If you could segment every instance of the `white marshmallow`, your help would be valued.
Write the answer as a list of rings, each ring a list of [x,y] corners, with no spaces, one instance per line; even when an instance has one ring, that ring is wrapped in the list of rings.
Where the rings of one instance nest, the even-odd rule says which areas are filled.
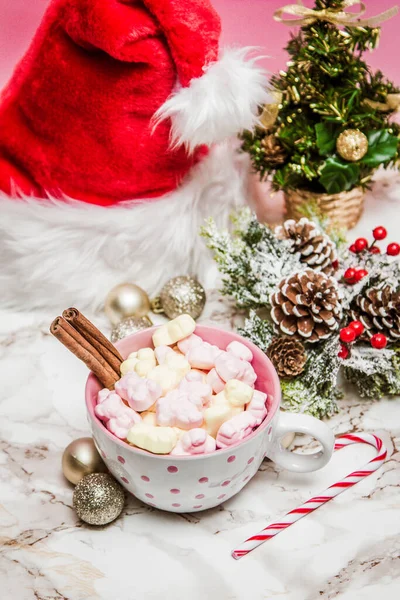
[[[170,346],[182,340],[192,334],[196,328],[196,324],[193,318],[189,315],[185,314],[180,316],[166,324],[158,328],[153,335],[153,343],[156,348],[162,345]]]
[[[167,427],[155,427],[145,424],[142,422],[132,427],[128,433],[127,440],[130,443],[140,448],[156,454],[169,454],[176,445],[179,438],[173,428]]]

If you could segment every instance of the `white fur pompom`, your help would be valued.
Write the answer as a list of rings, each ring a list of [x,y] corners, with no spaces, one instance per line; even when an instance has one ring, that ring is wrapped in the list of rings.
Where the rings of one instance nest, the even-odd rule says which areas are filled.
[[[209,145],[220,142],[246,129],[252,129],[258,118],[258,107],[270,101],[265,71],[255,65],[257,59],[249,56],[249,48],[243,49],[225,50],[220,60],[210,65],[202,77],[192,80],[189,87],[181,88],[170,97],[158,111],[155,116],[156,123],[168,118],[172,120],[171,142],[174,147],[184,144],[190,152],[201,144]]]

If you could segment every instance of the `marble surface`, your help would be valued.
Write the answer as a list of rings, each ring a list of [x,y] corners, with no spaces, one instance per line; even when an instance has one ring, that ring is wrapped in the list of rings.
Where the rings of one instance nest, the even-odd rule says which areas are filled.
[[[0,312],[0,597],[5,600],[99,599],[104,600],[182,600],[188,598],[192,600],[257,600],[274,598],[288,600],[371,600],[377,598],[394,599],[400,597],[400,522],[399,518],[400,400],[361,401],[349,389],[340,406],[341,412],[327,423],[337,433],[368,431],[381,436],[389,450],[389,457],[383,468],[319,510],[301,521],[237,563],[229,553],[241,541],[354,469],[360,469],[375,453],[369,446],[352,446],[337,453],[329,465],[317,473],[300,475],[287,472],[265,460],[258,473],[239,495],[220,507],[203,513],[176,515],[159,512],[130,497],[121,518],[109,527],[100,528],[90,527],[78,521],[71,506],[73,488],[63,478],[60,465],[62,453],[69,441],[89,434],[83,398],[86,369],[48,334],[48,325],[54,315]],[[355,233],[368,234],[372,226],[381,224],[391,229],[393,240],[398,235],[400,220],[400,186],[384,174],[368,199],[366,213]],[[212,289],[201,322],[232,329],[242,318]],[[106,331],[108,325],[100,314],[92,319]],[[294,446],[302,445],[302,439],[296,439]]]

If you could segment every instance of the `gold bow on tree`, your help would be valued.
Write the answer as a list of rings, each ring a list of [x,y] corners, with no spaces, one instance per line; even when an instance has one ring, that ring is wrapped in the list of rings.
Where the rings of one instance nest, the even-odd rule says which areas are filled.
[[[365,104],[376,110],[387,112],[387,111],[398,112],[400,111],[400,93],[393,93],[388,95],[387,93],[386,102],[379,102],[367,99],[364,100],[364,104]]]
[[[297,4],[289,4],[275,11],[274,16],[275,20],[289,26],[304,26],[309,25],[317,21],[325,21],[339,26],[356,27],[368,26],[369,27],[376,27],[385,21],[395,16],[398,12],[398,7],[396,6],[383,12],[376,16],[365,19],[358,18],[366,12],[366,5],[358,0],[344,0],[342,8],[338,9],[331,8],[319,10],[308,8],[304,5],[302,0],[297,0]],[[352,12],[344,10],[355,5],[360,5],[358,12]],[[298,17],[286,19],[281,15],[286,14]]]

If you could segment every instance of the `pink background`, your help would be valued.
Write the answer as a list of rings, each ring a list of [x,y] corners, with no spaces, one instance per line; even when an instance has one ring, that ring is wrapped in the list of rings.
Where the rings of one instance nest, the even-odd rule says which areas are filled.
[[[294,2],[294,0],[214,0],[214,4],[222,16],[224,28],[224,44],[260,45],[262,53],[269,56],[265,63],[270,72],[275,72],[285,65],[286,56],[282,49],[289,37],[290,29],[282,24],[275,23],[272,18],[274,10],[282,5]],[[0,0],[0,87],[4,84],[11,74],[13,66],[25,50],[38,24],[49,0]],[[380,47],[373,53],[366,57],[369,64],[375,68],[380,68],[392,80],[400,85],[400,70],[397,45],[395,41],[400,29],[400,15],[383,25],[383,33]],[[396,0],[364,0],[367,5],[369,15],[374,15],[394,5]],[[312,0],[304,0],[309,7],[313,5]]]

